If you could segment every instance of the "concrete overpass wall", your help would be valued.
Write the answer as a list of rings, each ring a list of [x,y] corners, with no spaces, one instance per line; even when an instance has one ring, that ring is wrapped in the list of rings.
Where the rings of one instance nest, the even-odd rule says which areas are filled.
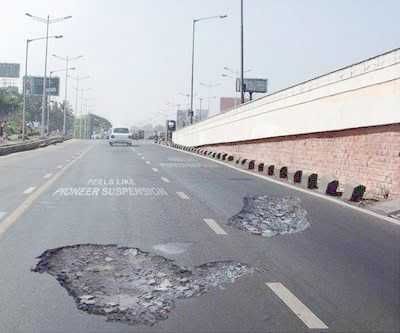
[[[246,104],[234,110],[215,116],[195,125],[184,128],[174,133],[173,139],[175,143],[188,146],[213,146],[226,151],[235,151],[248,158],[263,159],[271,159],[275,163],[288,165],[293,168],[304,166],[309,171],[319,171],[347,181],[358,181],[368,186],[369,193],[379,197],[389,195],[400,197],[400,50],[394,50],[389,52],[282,90]],[[295,146],[297,151],[288,154]],[[328,159],[329,154],[337,157]],[[295,160],[289,156],[297,156]]]

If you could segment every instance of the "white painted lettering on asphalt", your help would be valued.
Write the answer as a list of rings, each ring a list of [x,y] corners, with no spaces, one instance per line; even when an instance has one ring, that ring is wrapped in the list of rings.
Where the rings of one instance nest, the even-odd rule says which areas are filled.
[[[166,183],[170,183],[170,180],[169,179],[165,177],[160,177],[162,178],[160,179]]]
[[[329,327],[323,322],[305,305],[292,293],[282,284],[278,282],[272,283],[266,283],[267,286],[288,306],[291,311],[295,313],[298,317],[308,328],[313,329],[326,329]]]
[[[85,196],[90,197],[96,197],[101,196],[105,197],[112,196],[167,196],[168,194],[164,188],[158,187],[64,187],[62,188],[58,188],[53,194],[53,196],[68,197],[68,196],[77,197]]]
[[[126,178],[90,178],[88,181],[88,185],[95,186],[134,186],[136,185],[135,181],[132,178],[128,177]]]
[[[203,218],[204,222],[217,234],[222,235],[227,235],[227,234],[222,228],[215,220],[208,218]]]
[[[151,169],[155,172],[158,172],[158,169],[157,168],[153,168]]]
[[[37,187],[30,187],[26,189],[23,193],[25,194],[29,194],[33,192],[36,188]]]
[[[52,173],[49,173],[47,174],[42,178],[46,179],[50,178],[52,175]]]
[[[189,195],[188,197],[184,192],[176,192],[179,197],[184,200],[188,200],[189,199]]]

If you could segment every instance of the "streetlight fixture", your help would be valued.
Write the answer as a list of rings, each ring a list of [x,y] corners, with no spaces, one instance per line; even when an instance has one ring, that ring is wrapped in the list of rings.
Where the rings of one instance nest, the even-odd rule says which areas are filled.
[[[23,102],[22,123],[22,137],[24,141],[25,139],[25,134],[26,124],[25,126],[26,118],[26,89],[28,74],[28,62],[29,44],[32,42],[46,39],[47,38],[53,38],[58,39],[63,37],[63,35],[52,35],[54,36],[41,37],[29,39],[26,40],[26,45],[25,66],[25,75],[23,81]]]
[[[46,86],[47,82],[47,67],[48,49],[49,29],[49,25],[55,23],[56,23],[72,18],[72,16],[68,16],[51,19],[49,15],[45,18],[34,16],[33,15],[29,13],[25,13],[25,15],[39,22],[47,24],[46,25],[46,38],[45,59],[45,63],[43,83],[42,109],[41,120],[41,135],[43,138],[44,134],[45,109],[47,109],[47,102],[46,104],[47,97]]]
[[[214,83],[210,82],[208,83],[200,83],[200,84],[208,89],[208,99],[207,97],[208,105],[208,112],[210,112],[210,107],[211,91],[212,89],[221,85],[220,83]]]
[[[65,61],[66,65],[65,74],[65,89],[64,96],[63,115],[63,134],[65,137],[66,133],[66,115],[67,101],[68,81],[69,62],[77,60],[83,57],[83,55],[81,55],[74,57],[68,57],[70,56],[63,57],[53,54],[53,58],[54,57],[63,61]]]
[[[197,22],[214,19],[223,19],[227,17],[227,15],[217,15],[219,16],[202,17],[204,18],[193,19],[192,26],[192,56],[191,77],[191,84],[190,105],[190,122],[192,125],[193,121],[193,101],[194,95],[193,97],[194,81],[194,63],[195,43],[195,26]]]
[[[49,83],[50,86],[51,84],[51,79],[53,74],[58,72],[62,72],[70,70],[76,70],[76,68],[74,67],[70,67],[66,69],[55,70],[48,72],[50,73],[49,78],[50,78]],[[49,108],[47,108],[47,126],[46,124],[47,133],[49,133],[49,117],[50,111],[49,113]],[[63,127],[64,129],[65,121],[65,106],[64,108],[64,116]],[[64,135],[65,135],[64,131],[63,134]],[[48,87],[51,88],[51,86]],[[51,98],[50,99],[51,101]]]
[[[244,85],[245,87],[244,80],[244,37],[243,18],[243,0],[241,0],[241,79],[240,84],[241,98],[241,102],[243,105],[245,101],[244,92]]]

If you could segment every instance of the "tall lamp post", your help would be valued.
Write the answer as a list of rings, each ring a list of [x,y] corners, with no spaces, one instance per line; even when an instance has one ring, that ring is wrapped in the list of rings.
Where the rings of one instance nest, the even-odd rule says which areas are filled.
[[[50,77],[49,84],[49,88],[53,88],[51,86],[52,79],[51,81],[52,76],[54,73],[67,71],[68,72],[70,70],[74,70],[77,68],[73,67],[68,67],[70,68],[57,70],[50,71],[49,79]],[[47,129],[47,133],[49,133],[49,115],[50,113],[48,107],[47,110],[47,123],[46,127]],[[65,122],[65,105],[64,107],[64,113],[63,128],[64,130]],[[65,135],[64,132],[63,130],[63,135]]]
[[[23,102],[22,123],[22,137],[24,141],[25,139],[25,134],[26,124],[25,126],[26,120],[26,88],[28,76],[28,64],[29,44],[32,42],[40,40],[43,40],[47,38],[54,38],[58,39],[63,37],[63,35],[53,35],[55,36],[41,37],[37,38],[29,39],[26,40],[26,45],[25,66],[25,75],[23,81]]]
[[[242,105],[245,101],[244,92],[245,83],[244,85],[244,37],[243,18],[243,0],[241,0],[241,74],[240,88],[241,94],[241,103]]]
[[[51,19],[49,15],[45,18],[34,16],[29,13],[26,13],[25,15],[39,22],[47,24],[46,25],[46,38],[45,59],[45,63],[43,83],[42,109],[41,118],[41,135],[43,138],[45,129],[44,125],[45,119],[45,111],[47,108],[47,93],[46,89],[47,79],[47,67],[48,49],[49,29],[49,25],[55,23],[56,23],[72,18],[72,16],[68,16]]]
[[[66,114],[67,102],[68,82],[69,62],[77,60],[83,57],[83,55],[81,55],[74,57],[68,57],[70,56],[63,57],[53,54],[53,58],[54,57],[63,61],[65,61],[66,66],[65,69],[65,89],[64,96],[63,115],[63,134],[65,137],[66,133]]]
[[[202,17],[204,18],[193,19],[192,26],[192,56],[191,77],[191,84],[190,105],[190,122],[192,125],[193,121],[193,101],[194,95],[193,97],[194,83],[194,67],[195,47],[195,26],[197,22],[214,19],[223,19],[227,17],[227,15],[217,15],[219,16]]]
[[[210,107],[211,91],[212,89],[217,87],[221,85],[220,83],[214,83],[211,82],[207,83],[200,83],[200,84],[208,89],[208,99],[207,97],[208,105],[208,111],[210,114]]]
[[[78,114],[78,107],[79,91],[79,87],[80,81],[85,80],[90,78],[90,76],[81,76],[73,77],[71,76],[69,77],[76,81],[76,86],[75,91],[76,89],[76,93],[75,98],[76,96],[75,103],[75,112],[77,116]],[[75,130],[74,131],[75,133]]]

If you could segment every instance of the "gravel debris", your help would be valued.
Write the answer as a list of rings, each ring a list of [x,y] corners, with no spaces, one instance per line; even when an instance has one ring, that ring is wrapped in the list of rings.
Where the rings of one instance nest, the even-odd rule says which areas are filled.
[[[235,282],[238,278],[253,273],[253,269],[246,264],[230,261],[210,262],[191,269],[177,265],[173,260],[146,252],[136,248],[120,247],[116,245],[80,244],[48,250],[38,257],[39,261],[33,271],[41,273],[47,273],[55,277],[74,299],[78,309],[91,314],[104,315],[108,321],[119,321],[134,325],[141,324],[152,326],[159,321],[167,319],[169,313],[174,309],[176,300],[199,296],[208,292],[217,287],[223,289],[226,284]]]
[[[301,202],[299,198],[287,197],[275,197],[264,195],[262,196],[251,196],[244,198],[244,205],[241,211],[229,219],[227,224],[249,233],[266,237],[271,237],[276,235],[299,232],[304,230],[310,226],[307,216],[307,211],[301,206]]]

